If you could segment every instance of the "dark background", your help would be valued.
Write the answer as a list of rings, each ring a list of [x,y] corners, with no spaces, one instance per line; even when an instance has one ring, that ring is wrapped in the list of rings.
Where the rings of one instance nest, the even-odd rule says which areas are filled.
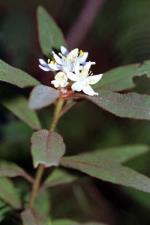
[[[137,62],[142,62],[146,59],[150,59],[150,1],[146,0],[91,0],[83,1],[69,0],[41,1],[35,0],[29,1],[13,0],[0,0],[0,58],[12,65],[18,67],[28,72],[39,79],[45,84],[49,84],[49,75],[38,68],[38,58],[42,56],[38,41],[36,14],[36,10],[38,5],[44,6],[55,20],[62,30],[70,48],[78,47],[89,52],[90,59],[98,62],[92,72],[98,74],[117,66]],[[63,217],[67,215],[73,218],[79,217],[89,219],[101,219],[113,225],[150,225],[150,195],[96,180],[90,181],[85,181],[81,179],[81,182],[72,187],[62,187],[64,189],[52,190],[52,200],[53,204],[52,213],[55,217]],[[58,127],[59,132],[62,134],[67,145],[67,154],[75,154],[82,151],[90,151],[97,149],[129,144],[150,144],[150,122],[125,119],[118,118],[98,108],[90,103],[84,102],[80,102],[65,115]],[[2,107],[0,109],[0,158],[14,161],[23,166],[32,174],[31,159],[29,152],[30,136],[32,132],[29,127],[19,121],[10,113]],[[149,155],[145,155],[129,163],[131,167],[150,175]],[[15,96],[21,93],[27,95],[30,90],[23,91],[6,84],[0,84],[0,98],[2,99],[13,95]],[[135,91],[142,93],[150,93],[150,81],[144,76],[139,80],[138,77],[135,81],[136,85]],[[38,113],[46,128],[50,122],[51,108]],[[57,198],[61,199],[59,206],[57,203]],[[67,197],[70,190],[70,199]],[[70,206],[73,201],[74,207]]]

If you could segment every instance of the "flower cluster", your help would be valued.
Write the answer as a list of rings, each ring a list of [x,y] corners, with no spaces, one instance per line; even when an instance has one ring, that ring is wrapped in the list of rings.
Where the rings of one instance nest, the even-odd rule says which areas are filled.
[[[95,64],[95,62],[87,61],[88,56],[88,52],[83,52],[83,51],[76,48],[70,51],[70,52],[63,46],[61,46],[61,51],[57,55],[53,50],[52,55],[53,53],[53,58],[52,60],[48,59],[48,61],[42,60],[44,59],[39,59],[39,66],[42,70],[47,71],[52,71],[56,73],[54,78],[56,78],[50,82],[56,87],[54,88],[65,89],[69,89],[69,87],[72,91],[76,91],[78,92],[82,91],[86,94],[91,96],[98,95],[98,93],[94,91],[92,87],[90,86],[96,84],[102,78],[102,74],[97,75],[93,75],[91,71],[90,70],[91,66]]]

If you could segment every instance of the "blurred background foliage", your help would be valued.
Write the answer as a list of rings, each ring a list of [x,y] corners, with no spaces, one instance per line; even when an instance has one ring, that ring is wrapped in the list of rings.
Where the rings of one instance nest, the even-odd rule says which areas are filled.
[[[150,7],[150,1],[146,0],[107,0],[98,14],[88,34],[79,47],[90,52],[90,59],[97,62],[93,72],[100,73],[106,71],[113,67],[136,62],[142,62],[146,59],[150,59],[150,15],[149,11]],[[80,218],[81,220],[96,219],[101,219],[111,225],[150,225],[150,195],[113,185],[93,179],[92,182],[86,179],[80,181],[72,184],[59,187],[50,191],[49,201],[52,205],[50,210],[52,217],[57,218],[68,216],[71,218]],[[46,8],[56,21],[63,31],[65,37],[79,14],[86,1],[64,0],[47,1],[31,0],[33,1],[13,0],[0,0],[0,57],[7,62],[30,73],[39,79],[44,83],[50,82],[49,75],[41,71],[38,67],[38,58],[42,56],[38,41],[37,32],[36,9],[40,3]],[[118,118],[106,112],[101,110],[91,103],[85,102],[79,102],[69,112],[65,114],[58,127],[58,131],[62,134],[67,145],[67,154],[75,154],[82,151],[91,151],[95,149],[103,149],[109,147],[130,144],[135,144],[139,143],[150,144],[150,124],[146,121],[140,121]],[[33,173],[30,152],[30,138],[32,131],[28,126],[19,121],[9,112],[1,106],[0,111],[0,158],[16,162],[30,172]],[[148,154],[128,163],[132,167],[150,176],[149,156]],[[0,84],[0,99],[6,98],[13,95],[23,94],[28,95],[30,90],[23,91],[5,84]],[[10,224],[9,218],[15,218],[15,223],[11,220],[11,224],[20,224],[20,220],[10,211],[9,207],[0,202],[0,207],[4,208],[2,215],[0,213],[0,224]],[[140,81],[136,79],[136,91],[144,93],[150,93],[150,81],[144,77]],[[48,127],[52,113],[52,109],[44,109],[39,115],[45,127]],[[5,213],[8,215],[6,220],[3,215]]]

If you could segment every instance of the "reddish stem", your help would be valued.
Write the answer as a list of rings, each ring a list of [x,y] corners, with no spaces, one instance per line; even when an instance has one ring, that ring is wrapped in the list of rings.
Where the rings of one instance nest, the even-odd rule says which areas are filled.
[[[103,4],[106,1],[104,0],[85,0],[85,4],[78,17],[73,25],[70,30],[66,39],[69,47],[72,48],[76,47],[78,45],[83,41],[91,27],[98,13],[102,8]]]

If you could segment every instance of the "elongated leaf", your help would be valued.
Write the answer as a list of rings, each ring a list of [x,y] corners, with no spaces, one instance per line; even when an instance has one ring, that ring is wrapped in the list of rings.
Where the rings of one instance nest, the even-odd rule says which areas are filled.
[[[0,177],[0,198],[4,201],[9,204],[14,208],[18,209],[21,208],[21,203],[19,197],[15,188],[12,182],[12,181],[5,177]]]
[[[21,70],[11,66],[3,61],[1,59],[0,61],[0,81],[6,82],[17,86],[21,88],[32,86],[38,85],[39,83],[39,81],[38,81],[34,78],[25,72]]]
[[[72,221],[73,220],[65,219],[59,219],[61,220],[57,220],[52,223],[54,225],[106,225],[104,223],[94,222],[81,223]]]
[[[5,102],[3,102],[3,105],[12,112],[20,119],[26,123],[32,128],[37,130],[41,128],[40,123],[37,116],[35,112],[30,109],[29,109],[28,105],[28,101],[23,97],[18,97],[20,98],[15,99]]]
[[[21,217],[22,219],[23,225],[47,225],[45,221],[38,213],[31,209],[26,209],[25,211],[21,213]]]
[[[40,164],[44,164],[46,168],[47,167],[54,166],[58,166],[61,158],[64,155],[65,151],[65,146],[62,138],[59,134],[55,132],[51,132],[51,133],[47,130],[43,130],[45,129],[41,130],[40,130],[34,133],[31,139],[32,147],[32,153],[34,165],[36,167]]]
[[[59,169],[55,169],[52,173],[52,174],[48,176],[43,185],[45,186],[43,187],[52,187],[64,184],[67,184],[72,182],[76,180],[77,178],[77,177],[70,174],[63,170]]]
[[[141,119],[150,120],[150,96],[146,95],[143,95],[135,93],[122,94],[109,91],[104,91],[104,90],[99,93],[99,96],[87,97],[86,95],[85,97],[100,107],[112,113],[117,116],[127,118]]]
[[[29,107],[32,109],[40,109],[51,104],[56,101],[56,100],[59,96],[59,91],[57,91],[57,90],[47,86],[43,85],[39,85],[35,87],[31,93],[31,95],[29,101]]]
[[[38,23],[39,39],[41,48],[44,54],[48,56],[51,52],[53,48],[57,48],[56,49],[60,48],[61,45],[65,46],[65,43],[62,32],[61,31],[52,18],[44,8],[40,6],[41,7],[38,7],[37,15],[38,17]]]
[[[135,85],[133,78],[137,76],[148,75],[146,76],[150,77],[150,61],[146,61],[142,64],[133,64],[125,66],[115,68],[105,73],[101,81],[95,86],[97,90],[105,89],[115,91],[120,91],[125,90],[131,88],[133,88]]]
[[[10,162],[1,161],[0,164],[0,178],[1,176],[8,177],[15,177],[19,176],[23,177],[28,180],[31,181],[32,181],[32,179],[24,170],[14,163]]]
[[[76,169],[96,178],[100,179],[117,184],[123,185],[125,186],[134,188],[138,190],[150,193],[150,178],[147,177],[131,169],[121,165],[115,162],[110,158],[106,159],[102,159],[95,156],[94,157],[94,153],[93,152],[93,156],[88,154],[82,154],[75,156],[68,157],[64,157],[61,161],[61,163],[63,166],[71,168]]]
[[[91,157],[95,157],[95,159],[97,158],[101,160],[105,160],[110,159],[118,163],[123,163],[127,161],[133,159],[131,158],[138,157],[140,155],[148,152],[150,148],[148,147],[150,146],[142,145],[131,145],[127,146],[123,146],[115,147],[107,149],[98,150],[93,152],[87,153],[86,152],[86,156]]]

